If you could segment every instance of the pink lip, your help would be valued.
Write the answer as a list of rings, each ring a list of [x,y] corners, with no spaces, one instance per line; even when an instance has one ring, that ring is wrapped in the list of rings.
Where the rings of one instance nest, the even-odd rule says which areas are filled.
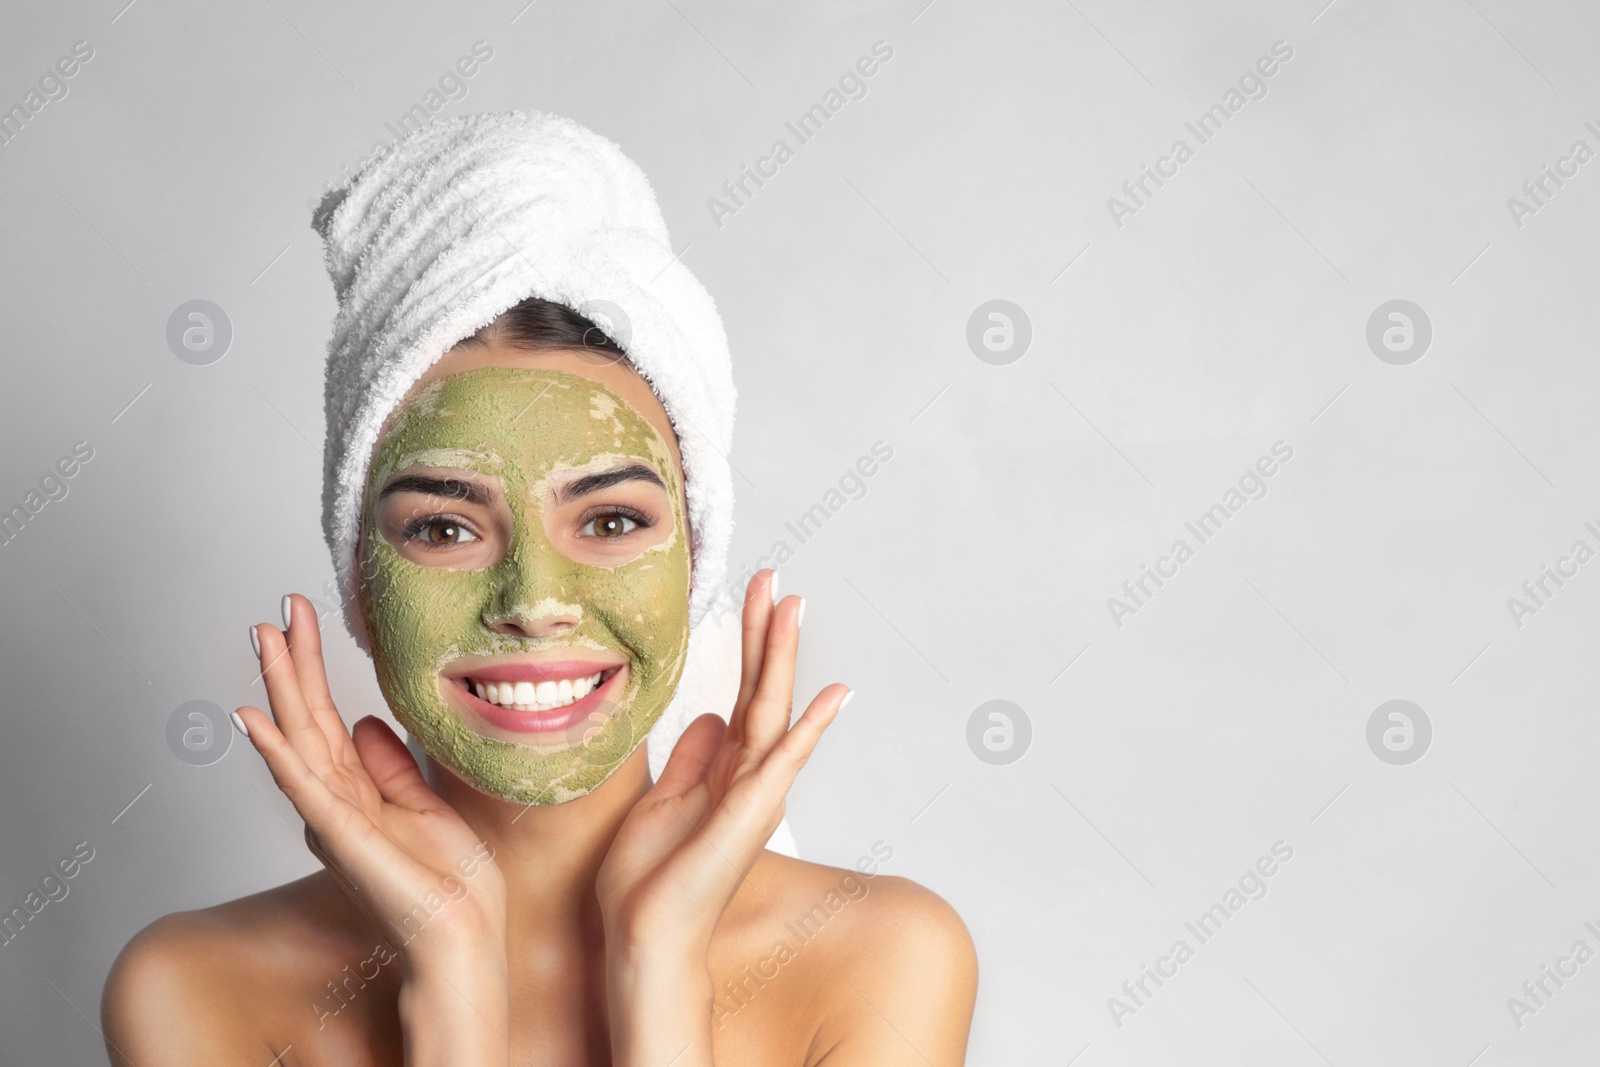
[[[476,715],[497,728],[516,733],[566,733],[606,705],[614,705],[610,695],[621,668],[580,661],[506,664],[475,670],[467,674],[446,677],[458,695]],[[587,677],[598,671],[608,671],[601,684],[583,698],[566,706],[542,712],[517,710],[483,700],[468,688],[467,679],[504,682],[530,681],[535,682]]]

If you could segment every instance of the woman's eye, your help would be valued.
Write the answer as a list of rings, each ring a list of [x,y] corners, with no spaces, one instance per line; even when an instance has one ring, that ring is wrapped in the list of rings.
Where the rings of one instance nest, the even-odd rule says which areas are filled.
[[[616,539],[626,535],[642,525],[649,525],[621,511],[613,511],[596,516],[583,526],[584,535],[605,539]]]
[[[462,524],[453,520],[445,519],[429,519],[419,521],[406,528],[405,535],[408,540],[420,536],[429,547],[444,547],[469,543],[480,539]]]

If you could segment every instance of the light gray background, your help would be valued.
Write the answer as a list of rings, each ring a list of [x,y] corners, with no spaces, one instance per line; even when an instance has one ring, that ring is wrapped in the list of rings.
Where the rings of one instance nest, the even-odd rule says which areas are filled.
[[[306,205],[481,38],[495,55],[441,115],[520,105],[567,114],[619,142],[653,180],[675,241],[725,316],[739,384],[737,565],[746,570],[880,438],[894,455],[785,569],[784,590],[809,597],[799,693],[842,679],[860,692],[794,788],[789,816],[804,857],[849,867],[879,839],[895,850],[884,870],[929,885],[960,910],[979,948],[982,980],[969,1057],[978,1064],[1583,1064],[1599,1055],[1600,961],[1591,961],[1519,1029],[1505,1002],[1600,920],[1596,704],[1600,561],[1589,563],[1519,629],[1505,602],[1600,520],[1594,160],[1519,228],[1505,201],[1600,122],[1596,10],[1579,2],[1030,3],[505,3],[109,2],[10,8],[0,19],[0,102],[8,106],[80,38],[96,56],[0,155],[6,355],[0,503],[9,508],[80,438],[96,456],[0,555],[6,736],[0,751],[0,909],[9,910],[81,839],[96,856],[0,956],[0,1062],[100,1062],[97,1007],[105,971],[124,941],[155,916],[237,897],[313,870],[291,809],[243,743],[204,769],[174,758],[163,730],[182,702],[260,703],[245,632],[292,589],[316,595],[331,573],[319,532],[321,365],[333,303]],[[1115,626],[1105,604],[1279,439],[1295,456],[1137,615]],[[1105,204],[1279,39],[1295,51],[1254,100],[1119,229]],[[881,38],[894,56],[744,207],[717,227],[705,204]],[[1114,1024],[1106,1003],[1280,839],[1295,855],[1136,1015]],[[223,306],[237,333],[227,357],[205,368],[179,362],[163,339],[168,314],[195,297]],[[1434,723],[1432,749],[1408,767],[1380,762],[1364,740],[1371,711],[1394,697],[1416,701]],[[1435,339],[1419,363],[1391,367],[1366,346],[1367,316],[1397,297],[1426,309]],[[1026,309],[1034,342],[1018,362],[990,366],[964,340],[972,309],[995,298]],[[997,697],[1024,708],[1034,735],[1022,760],[992,767],[968,750],[968,716]],[[350,720],[379,704],[367,659],[330,626],[333,688]]]

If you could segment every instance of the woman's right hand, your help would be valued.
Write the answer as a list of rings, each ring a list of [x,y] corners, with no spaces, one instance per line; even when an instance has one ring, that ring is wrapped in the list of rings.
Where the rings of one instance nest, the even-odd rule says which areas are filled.
[[[276,783],[306,822],[308,842],[342,886],[382,927],[413,977],[418,970],[459,973],[504,958],[506,925],[505,881],[489,849],[468,824],[426,784],[411,753],[385,722],[368,715],[347,731],[328,690],[314,608],[304,597],[285,597],[286,616],[292,615],[287,635],[270,624],[254,626],[272,715],[250,705],[237,710],[252,744],[265,760]]]

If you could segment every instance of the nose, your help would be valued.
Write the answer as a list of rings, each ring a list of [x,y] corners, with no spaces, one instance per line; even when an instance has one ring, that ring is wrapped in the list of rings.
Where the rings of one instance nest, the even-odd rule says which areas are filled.
[[[518,539],[503,560],[492,568],[495,580],[492,594],[482,614],[482,623],[491,633],[528,638],[547,638],[575,630],[582,622],[582,605],[574,572],[575,564],[557,551],[538,528],[529,537]]]
[[[493,633],[534,639],[557,636],[577,628],[582,618],[575,610],[575,605],[560,608],[540,614],[519,604],[493,618],[485,617],[485,627]]]

